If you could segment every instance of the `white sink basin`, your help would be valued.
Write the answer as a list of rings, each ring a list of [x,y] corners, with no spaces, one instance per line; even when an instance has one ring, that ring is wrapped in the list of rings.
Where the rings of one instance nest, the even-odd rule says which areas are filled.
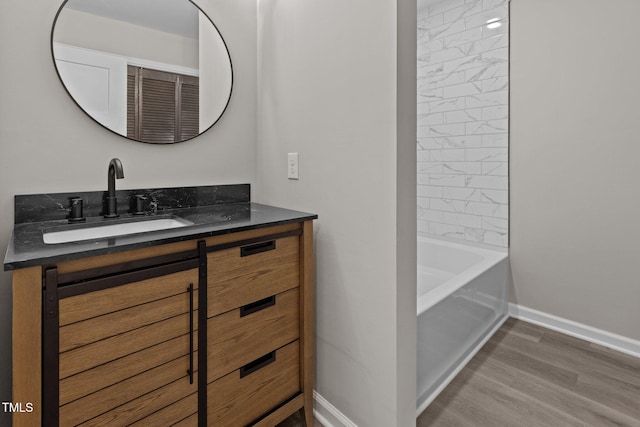
[[[57,244],[96,239],[134,234],[176,228],[193,225],[192,222],[179,218],[161,218],[131,222],[117,223],[96,225],[96,226],[43,233],[43,239],[45,244]]]

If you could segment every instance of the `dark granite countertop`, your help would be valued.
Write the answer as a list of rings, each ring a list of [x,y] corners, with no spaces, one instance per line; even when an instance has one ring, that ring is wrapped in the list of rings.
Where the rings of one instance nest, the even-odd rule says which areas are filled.
[[[4,262],[4,270],[9,271],[26,267],[53,263],[129,250],[253,229],[307,220],[316,219],[318,215],[248,202],[243,202],[163,210],[156,215],[148,215],[142,218],[126,214],[117,219],[104,219],[100,217],[91,217],[82,225],[70,225],[66,219],[19,223],[15,225],[7,250]],[[144,219],[153,217],[161,218],[175,216],[194,223],[185,227],[91,240],[57,244],[44,244],[42,232],[75,227],[85,227],[89,224],[93,224]]]

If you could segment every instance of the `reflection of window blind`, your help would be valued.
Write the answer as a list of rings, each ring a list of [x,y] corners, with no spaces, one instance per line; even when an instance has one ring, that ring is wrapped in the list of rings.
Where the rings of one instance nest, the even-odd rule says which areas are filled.
[[[132,67],[128,66],[127,85],[127,137],[129,138],[136,139],[136,124],[135,119],[136,115],[135,102],[135,80],[136,82],[135,73],[131,74]]]
[[[128,85],[127,136],[133,139],[156,143],[168,143],[186,140],[199,134],[199,120],[198,77],[128,66]]]
[[[182,140],[190,138],[199,134],[199,90],[197,78],[195,84],[189,83],[185,81],[182,85],[181,98],[181,106],[179,111],[181,112],[181,128],[180,135]]]

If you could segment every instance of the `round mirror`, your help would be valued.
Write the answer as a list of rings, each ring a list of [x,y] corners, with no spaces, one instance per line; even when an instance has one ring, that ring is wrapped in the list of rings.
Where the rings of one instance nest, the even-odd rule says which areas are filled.
[[[54,22],[51,39],[54,64],[65,89],[81,109],[102,126],[129,139],[149,143],[174,143],[191,139],[213,126],[223,114],[231,97],[233,78],[231,59],[226,44],[218,30],[206,14],[189,0],[66,0],[60,8]]]

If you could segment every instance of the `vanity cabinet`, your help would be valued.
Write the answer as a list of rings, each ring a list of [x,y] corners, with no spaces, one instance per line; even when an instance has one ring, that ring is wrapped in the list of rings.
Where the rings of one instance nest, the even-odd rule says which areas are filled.
[[[32,402],[33,413],[14,413],[14,426],[117,426],[121,425],[242,426],[273,426],[301,409],[308,426],[312,426],[313,352],[313,277],[311,220],[231,233],[18,270],[14,272],[13,352],[14,364],[13,402]]]

